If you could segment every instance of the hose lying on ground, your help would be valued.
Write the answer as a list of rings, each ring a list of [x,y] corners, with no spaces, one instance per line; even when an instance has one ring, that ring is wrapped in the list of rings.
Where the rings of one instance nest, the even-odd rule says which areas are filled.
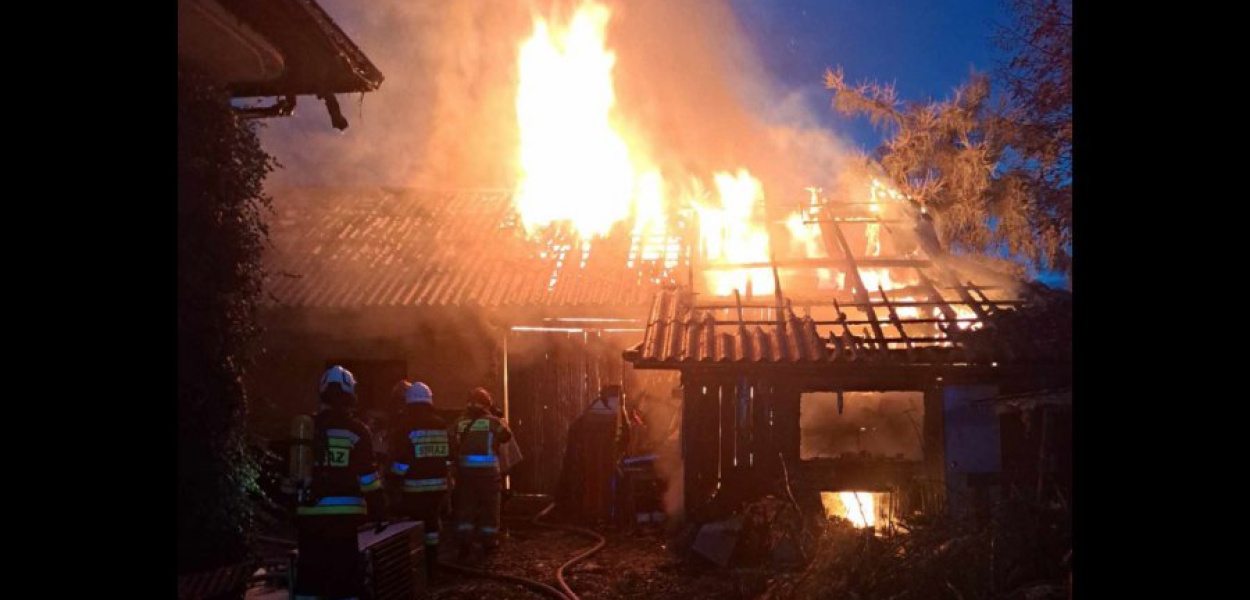
[[[564,573],[567,568],[601,550],[606,544],[606,539],[594,531],[584,528],[566,525],[560,525],[543,523],[538,520],[554,508],[556,504],[552,503],[536,515],[531,521],[535,525],[567,531],[589,537],[596,540],[595,546],[581,552],[561,565],[556,572],[556,580],[569,600],[580,600],[579,596],[571,590],[564,578]]]
[[[537,581],[522,577],[500,574],[462,566],[440,561],[440,566],[465,574],[502,580],[520,584],[561,600],[582,600],[569,586],[564,578],[565,570],[602,549],[606,544],[606,539],[594,531],[579,527],[541,522],[540,519],[554,508],[556,504],[552,503],[528,521],[532,524],[539,527],[566,531],[589,537],[597,542],[591,547],[582,551],[561,565],[556,572],[556,580],[563,592]]]
[[[559,600],[570,600],[564,593],[542,582],[526,578],[476,569],[440,561],[439,567],[466,575],[494,579],[521,585],[538,592]]]

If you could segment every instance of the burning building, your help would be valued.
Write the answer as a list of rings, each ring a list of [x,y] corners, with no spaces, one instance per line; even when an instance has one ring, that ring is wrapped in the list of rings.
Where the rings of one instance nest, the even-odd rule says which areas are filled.
[[[382,408],[392,385],[402,377],[420,379],[434,388],[436,408],[460,409],[468,391],[480,385],[490,389],[516,429],[526,459],[514,475],[513,486],[523,491],[553,493],[564,446],[565,431],[603,384],[625,381],[637,390],[640,383],[619,355],[641,332],[651,292],[661,283],[670,283],[682,258],[682,247],[626,231],[585,241],[569,229],[553,228],[543,238],[530,238],[513,208],[513,194],[504,191],[438,192],[386,189],[291,189],[275,191],[275,217],[271,224],[271,306],[265,311],[267,350],[252,387],[264,408],[255,411],[264,431],[280,437],[291,415],[316,409],[310,386],[329,363],[343,364],[357,375],[362,410]]]
[[[969,509],[999,483],[1003,459],[1019,441],[1001,437],[1000,417],[990,405],[996,398],[1070,386],[1070,321],[1046,311],[1064,300],[948,255],[939,245],[923,210],[875,181],[862,200],[825,202],[814,189],[802,223],[818,230],[823,252],[756,263],[718,263],[704,269],[706,288],[671,287],[655,294],[642,341],[623,355],[638,369],[663,369],[681,372],[685,508],[698,520],[720,512],[717,499],[737,502],[788,471],[801,496],[823,492],[825,508],[864,524],[874,519],[867,507],[884,492],[901,493],[911,499],[906,510]],[[762,279],[771,293],[763,298],[744,298],[739,289]],[[718,286],[726,269],[739,278],[728,296]],[[846,406],[872,404],[857,423]],[[886,433],[887,444],[875,444],[878,433]]]
[[[698,18],[674,19],[665,11],[695,11],[692,3],[636,2],[621,10],[619,37],[638,53],[626,54],[608,43],[612,8],[588,1],[554,16],[535,13],[515,45],[511,115],[464,119],[460,139],[505,128],[516,133],[514,162],[478,151],[465,158],[514,166],[515,184],[506,188],[275,188],[267,355],[251,387],[272,410],[267,430],[279,436],[289,415],[312,410],[312,383],[329,362],[341,363],[358,374],[363,408],[380,406],[392,382],[406,376],[430,383],[438,407],[459,408],[465,391],[484,384],[502,401],[527,457],[512,481],[522,491],[553,492],[566,429],[603,383],[623,381],[628,394],[680,412],[680,419],[657,418],[659,430],[679,429],[681,461],[668,482],[696,518],[730,496],[784,472],[801,491],[882,493],[917,480],[928,494],[952,499],[997,477],[998,428],[993,411],[984,412],[981,400],[1066,385],[1068,357],[1047,335],[1003,334],[1032,300],[1017,281],[944,251],[926,208],[901,194],[866,161],[850,161],[826,136],[753,118],[712,73],[749,71],[749,62],[700,64],[701,57],[740,60],[723,42],[732,14],[720,3],[700,3]],[[682,93],[692,76],[700,82],[698,104]],[[429,154],[458,156],[463,149],[450,142]],[[658,35],[683,51],[652,42]]]

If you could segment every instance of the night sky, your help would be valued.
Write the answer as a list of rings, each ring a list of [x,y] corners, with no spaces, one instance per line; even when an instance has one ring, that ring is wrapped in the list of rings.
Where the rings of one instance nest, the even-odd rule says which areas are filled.
[[[847,0],[730,0],[761,59],[783,86],[801,90],[804,98],[824,125],[870,152],[884,139],[863,117],[842,117],[828,106],[832,95],[822,86],[824,68],[841,66],[849,82],[868,80],[894,83],[901,100],[943,99],[973,71],[992,72],[1003,55],[991,41],[997,25],[1008,23],[1010,17],[1004,0],[890,0],[882,2]],[[1065,275],[1055,272],[1034,273],[1045,284],[1062,287],[1068,284]]]
[[[829,107],[830,93],[823,88],[822,78],[825,67],[842,66],[849,82],[872,80],[895,83],[901,100],[943,99],[974,70],[985,72],[993,70],[1000,55],[991,40],[996,24],[1008,21],[1004,0],[891,0],[870,3],[860,0],[730,0],[762,60],[783,86],[802,89],[804,97],[827,126],[872,151],[882,140],[865,119],[840,117]]]

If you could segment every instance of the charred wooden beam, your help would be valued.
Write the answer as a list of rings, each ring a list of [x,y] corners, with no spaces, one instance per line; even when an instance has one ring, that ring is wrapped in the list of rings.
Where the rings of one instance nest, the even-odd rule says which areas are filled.
[[[884,219],[872,217],[835,217],[831,218],[823,218],[804,220],[804,224],[815,224],[828,222],[843,223],[885,224],[902,223],[907,223],[908,221],[901,219]]]
[[[865,325],[871,322],[863,318],[843,321],[839,320],[811,320],[812,324],[817,325],[835,325],[839,324],[860,325]],[[946,319],[924,318],[906,318],[898,317],[904,324],[942,324],[952,322]],[[772,324],[774,321],[752,320],[742,322],[746,325],[757,325]],[[957,322],[980,322],[980,320],[973,317],[953,319]],[[894,308],[904,307],[913,305],[906,303],[893,303]],[[875,305],[879,307],[885,307],[885,305]],[[933,303],[925,303],[925,305],[930,305]]]
[[[820,306],[829,302],[831,298],[839,298],[847,307],[859,307],[851,293],[847,291],[840,294],[836,292],[831,294],[817,297],[793,295],[786,297],[792,305],[802,307]],[[693,304],[694,308],[709,310],[720,310],[731,309],[735,307],[733,299],[728,297],[722,298],[710,297]],[[885,291],[893,297],[906,296],[923,296],[929,294],[931,290],[919,285],[892,288]],[[1024,305],[1028,302],[1021,300],[992,300],[996,306],[1007,307]],[[743,308],[772,308],[772,302],[766,303],[743,301]],[[939,306],[943,302],[934,300],[926,300],[916,306]],[[953,291],[957,289],[946,285],[939,285],[936,289]],[[1001,289],[990,286],[979,286],[981,290]],[[959,304],[963,302],[946,300],[946,304]],[[899,306],[908,306],[905,304],[895,304]]]
[[[743,305],[739,292],[735,287],[734,292],[734,297],[736,308],[737,321],[739,325],[739,333],[744,336],[745,336],[746,329],[744,324]]]
[[[878,290],[887,308],[890,321],[894,325],[898,332],[902,342],[906,344],[909,360],[914,358],[913,352],[914,347],[906,332],[904,327],[894,307],[882,288],[878,285]]]
[[[776,250],[775,245],[777,237],[772,230],[771,222],[768,226],[769,262],[769,267],[774,280],[774,293],[776,326],[780,334],[784,335],[786,332],[786,324],[783,315],[783,297],[776,256]]]
[[[933,336],[907,336],[906,338],[896,337],[887,337],[876,340],[873,342],[879,342],[883,344],[926,343],[952,343],[951,339],[947,337]],[[911,323],[911,321],[906,321],[906,323]]]
[[[983,302],[988,306],[991,312],[997,312],[998,308],[992,300],[985,294],[982,291],[973,281],[967,282],[967,287]]]
[[[702,268],[707,271],[726,270],[779,268],[802,267],[844,267],[849,268],[855,265],[867,268],[921,268],[934,266],[932,262],[928,260],[908,258],[873,257],[850,260],[834,258],[812,258],[780,259],[775,261],[761,262],[708,264]]]
[[[891,300],[895,307],[910,307],[949,306],[953,304],[964,304],[964,302],[916,300]],[[692,307],[704,310],[724,310],[736,308],[740,304],[730,303],[709,303],[705,302]],[[863,303],[857,302],[840,303],[840,306],[860,309],[872,307],[884,309],[884,305],[878,302]],[[1028,302],[1021,300],[995,300],[994,305],[1010,307],[1017,306],[1024,306]],[[772,303],[767,304],[743,302],[739,306],[749,309],[766,309],[775,307]],[[887,293],[898,293],[898,290],[887,290]],[[797,303],[800,307],[809,305],[805,303]],[[814,302],[810,305],[819,305],[819,302]],[[796,304],[791,300],[790,305]]]
[[[849,265],[849,272],[852,278],[856,300],[864,305],[871,305],[870,299],[860,276],[856,260],[838,223],[821,224],[822,238],[825,242],[827,251],[831,256],[834,254],[828,246],[830,237],[836,241],[842,254]],[[865,311],[872,324],[874,335],[879,338],[884,337],[874,311],[872,308],[867,308]],[[828,236],[831,230],[834,236]]]
[[[927,296],[932,302],[938,305],[946,319],[953,322],[958,319],[957,313],[950,306],[937,289],[932,280],[927,277],[921,269],[917,269],[916,271]]]

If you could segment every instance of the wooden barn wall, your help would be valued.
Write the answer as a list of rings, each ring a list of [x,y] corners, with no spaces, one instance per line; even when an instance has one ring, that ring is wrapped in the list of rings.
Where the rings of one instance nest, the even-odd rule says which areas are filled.
[[[702,513],[720,489],[731,496],[749,497],[754,491],[762,490],[781,473],[780,460],[784,460],[786,468],[793,476],[799,464],[799,392],[780,383],[764,379],[702,377],[696,374],[687,374],[683,376],[682,456],[684,463],[684,503],[688,516],[697,521],[709,516]]]
[[[632,369],[621,357],[621,351],[637,336],[595,332],[543,332],[513,331],[508,337],[509,420],[525,458],[511,476],[511,489],[521,493],[554,494],[557,488],[565,454],[569,427],[582,413],[603,385],[624,383],[629,390]]]
[[[402,361],[404,376],[427,383],[434,391],[436,408],[461,409],[468,391],[480,385],[490,390],[501,407],[504,402],[504,372],[506,363],[509,417],[524,457],[511,478],[512,489],[521,493],[554,493],[563,461],[568,427],[583,411],[602,385],[621,382],[633,399],[648,393],[643,411],[656,417],[642,432],[639,447],[654,449],[662,439],[681,402],[672,396],[678,374],[669,372],[636,372],[621,356],[622,351],[639,340],[637,332],[594,332],[578,333],[511,331],[472,310],[405,310],[377,308],[359,311],[278,310],[266,315],[263,351],[247,379],[251,402],[249,417],[253,431],[272,440],[286,438],[292,416],[317,410],[316,386],[327,360]],[[380,383],[387,390],[395,382]]]

